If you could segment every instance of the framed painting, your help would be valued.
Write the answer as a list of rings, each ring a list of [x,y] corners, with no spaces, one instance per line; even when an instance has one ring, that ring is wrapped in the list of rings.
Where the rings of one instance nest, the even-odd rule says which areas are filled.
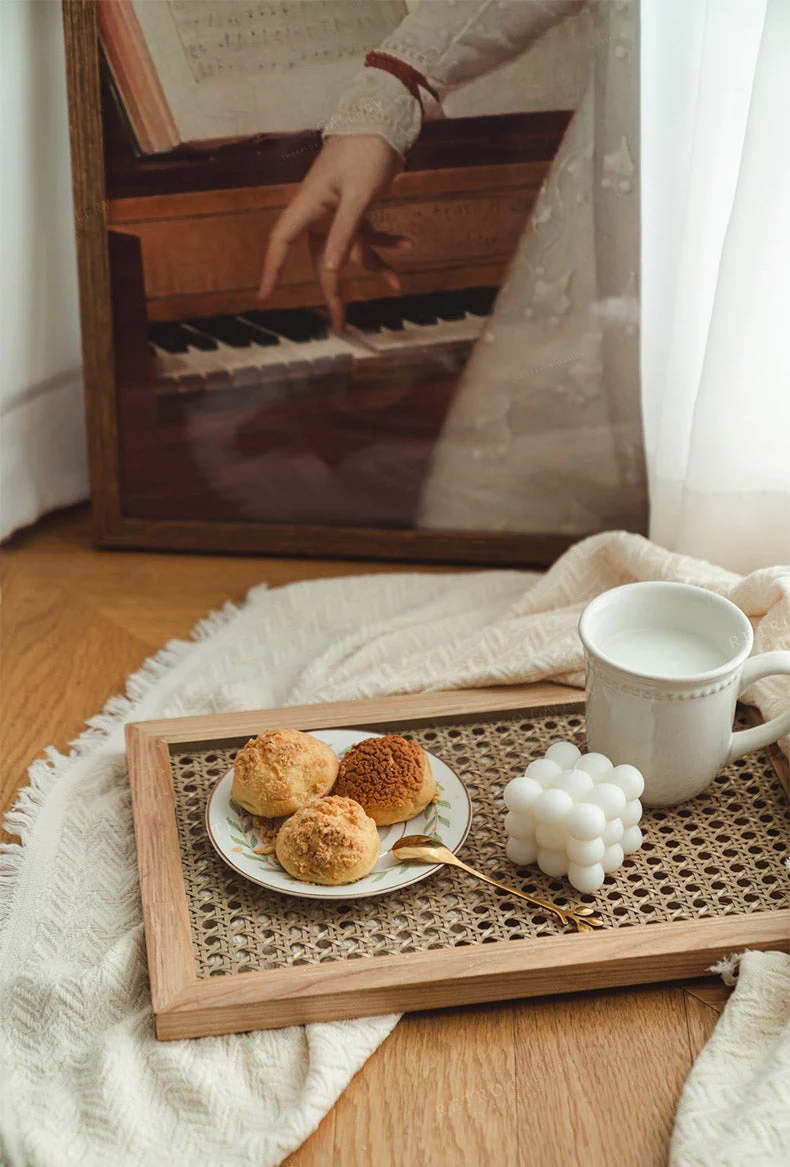
[[[100,545],[287,554],[547,565],[575,539],[613,526],[644,530],[646,497],[638,391],[638,25],[636,4],[601,5],[590,11],[575,0],[515,0],[496,6],[465,0],[64,0],[74,192],[95,533]]]

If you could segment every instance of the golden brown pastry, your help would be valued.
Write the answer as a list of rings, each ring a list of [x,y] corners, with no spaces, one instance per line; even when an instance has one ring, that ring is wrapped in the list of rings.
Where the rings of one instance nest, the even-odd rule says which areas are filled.
[[[423,811],[430,802],[435,801],[439,793],[426,753],[417,743],[397,735],[389,735],[376,738],[368,738],[350,748],[342,760],[333,793],[356,800],[379,826],[408,820]]]
[[[334,751],[327,745],[311,735],[290,729],[271,729],[249,741],[236,755],[231,795],[234,800],[247,811],[264,818],[275,818],[293,813],[328,792],[335,781],[339,764]]]
[[[359,804],[351,799],[330,795],[298,811],[285,822],[278,832],[276,843],[276,856],[283,868],[297,879],[310,883],[334,886],[353,882],[370,873],[380,854],[380,843],[376,825]]]

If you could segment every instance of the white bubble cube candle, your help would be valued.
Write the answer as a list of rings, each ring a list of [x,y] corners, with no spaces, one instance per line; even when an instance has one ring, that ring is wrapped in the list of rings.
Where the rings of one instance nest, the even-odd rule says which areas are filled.
[[[513,779],[505,789],[504,798],[508,811],[505,820],[505,829],[509,837],[506,849],[507,858],[521,866],[536,862],[543,872],[552,877],[566,876],[578,892],[593,893],[601,887],[606,876],[620,868],[625,856],[641,848],[643,837],[639,824],[642,813],[640,798],[644,788],[641,772],[631,765],[614,766],[604,755],[596,753],[582,754],[573,743],[560,741],[551,745],[545,756],[532,762],[524,775]]]

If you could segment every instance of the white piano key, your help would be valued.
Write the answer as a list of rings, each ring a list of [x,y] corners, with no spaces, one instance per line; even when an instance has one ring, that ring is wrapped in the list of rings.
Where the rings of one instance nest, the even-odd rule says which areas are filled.
[[[359,355],[372,355],[369,348],[354,338],[345,338],[332,335],[322,339],[297,343],[281,337],[277,345],[257,345],[253,343],[243,347],[233,347],[218,341],[215,350],[201,350],[190,347],[186,354],[169,354],[154,344],[158,378],[168,380],[190,375],[206,376],[224,372],[232,375],[236,369],[258,368],[264,373],[277,374],[285,376],[307,376],[311,371],[320,372],[327,371],[336,365],[341,368]]]
[[[173,378],[189,374],[190,370],[189,358],[187,354],[171,354],[155,344],[151,343],[155,361],[155,375],[160,378]]]
[[[404,320],[402,330],[392,330],[382,327],[381,331],[374,333],[363,332],[349,326],[348,333],[362,339],[376,354],[397,352],[405,349],[414,350],[460,341],[475,341],[480,337],[487,323],[487,319],[467,314],[465,318],[457,321],[439,321],[435,324],[427,325],[420,325]]]

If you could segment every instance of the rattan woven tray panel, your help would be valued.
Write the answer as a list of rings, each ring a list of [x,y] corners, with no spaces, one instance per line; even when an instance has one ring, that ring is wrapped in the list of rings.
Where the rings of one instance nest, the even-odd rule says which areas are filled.
[[[515,716],[469,724],[409,726],[402,730],[451,766],[466,784],[473,801],[473,828],[460,854],[468,863],[516,887],[550,898],[595,904],[611,927],[766,911],[787,906],[788,801],[767,753],[757,753],[727,768],[703,796],[677,808],[644,812],[645,844],[594,897],[577,895],[564,880],[549,879],[536,868],[516,869],[504,856],[502,792],[506,783],[558,738],[572,739],[584,748],[583,717],[579,713],[542,716]],[[173,754],[172,767],[179,841],[197,975],[202,977],[550,935],[562,930],[552,920],[457,870],[443,869],[421,883],[382,896],[345,902],[320,902],[280,896],[243,879],[228,868],[210,846],[204,823],[206,801],[212,786],[232,764],[234,749]]]

